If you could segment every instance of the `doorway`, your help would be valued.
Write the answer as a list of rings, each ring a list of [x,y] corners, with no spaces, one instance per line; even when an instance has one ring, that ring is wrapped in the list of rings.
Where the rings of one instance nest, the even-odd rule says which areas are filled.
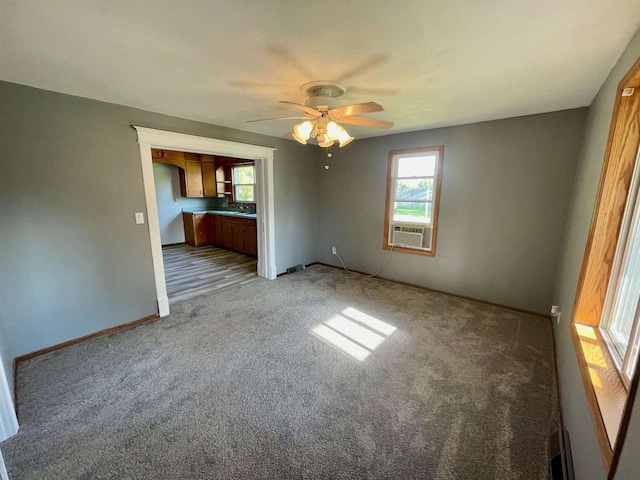
[[[144,189],[154,274],[158,306],[160,316],[167,316],[170,311],[165,279],[165,273],[151,152],[151,148],[184,151],[198,154],[217,155],[255,161],[255,173],[256,177],[255,196],[257,219],[257,250],[258,255],[257,272],[261,278],[276,279],[274,217],[273,160],[274,148],[246,144],[153,129],[137,126],[133,126],[137,131],[143,177]]]

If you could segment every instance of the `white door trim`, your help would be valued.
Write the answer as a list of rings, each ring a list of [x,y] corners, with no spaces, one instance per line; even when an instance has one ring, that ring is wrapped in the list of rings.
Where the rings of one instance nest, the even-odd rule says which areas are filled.
[[[258,276],[274,280],[277,276],[275,256],[273,157],[274,148],[247,144],[147,128],[133,125],[137,132],[140,152],[146,207],[158,304],[160,317],[169,315],[169,305],[166,287],[157,204],[151,153],[151,148],[162,148],[197,153],[210,154],[255,160],[256,170],[256,207],[258,222],[257,234],[258,248]]]

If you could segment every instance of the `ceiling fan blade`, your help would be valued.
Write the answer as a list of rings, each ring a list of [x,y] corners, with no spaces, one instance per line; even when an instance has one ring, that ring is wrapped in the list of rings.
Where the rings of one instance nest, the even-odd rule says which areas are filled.
[[[293,130],[289,132],[282,137],[284,138],[293,138],[293,132],[294,134]]]
[[[382,106],[374,102],[367,102],[365,103],[355,104],[342,107],[335,108],[330,110],[330,115],[335,116],[343,117],[365,113],[379,112],[384,110]]]
[[[293,105],[302,110],[306,113],[313,116],[314,117],[318,117],[322,115],[322,113],[321,112],[317,110],[298,103],[287,101],[282,101],[278,102],[281,103]]]
[[[251,120],[247,121],[247,123],[260,122],[264,121],[279,120],[300,119],[307,119],[310,117],[304,116],[289,116],[287,117],[280,117],[268,118]]]
[[[393,122],[367,118],[361,117],[350,116],[342,119],[339,123],[358,125],[371,127],[384,129],[388,129],[394,126]]]

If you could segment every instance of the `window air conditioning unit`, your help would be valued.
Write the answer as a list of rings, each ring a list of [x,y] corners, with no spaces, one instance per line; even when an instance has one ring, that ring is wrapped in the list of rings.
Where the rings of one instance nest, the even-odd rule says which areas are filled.
[[[389,231],[389,245],[406,248],[425,250],[431,250],[431,239],[432,227],[427,227],[423,225],[391,224]]]

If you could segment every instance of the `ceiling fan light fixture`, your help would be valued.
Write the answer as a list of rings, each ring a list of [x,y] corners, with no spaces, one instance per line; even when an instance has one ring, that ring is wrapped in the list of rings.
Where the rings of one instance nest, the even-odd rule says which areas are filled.
[[[340,142],[339,145],[341,148],[347,145],[353,141],[354,139],[345,129],[341,127],[342,129],[340,135],[337,140]]]
[[[332,140],[335,141],[339,139],[344,129],[334,121],[329,121],[327,124],[326,129],[328,137]]]
[[[313,129],[313,125],[310,121],[306,121],[300,124],[294,126],[292,135],[295,140],[304,145],[310,137],[311,133]]]
[[[317,136],[317,138],[319,146],[324,148],[327,147],[327,148],[333,145],[334,141],[326,134],[321,134]]]

